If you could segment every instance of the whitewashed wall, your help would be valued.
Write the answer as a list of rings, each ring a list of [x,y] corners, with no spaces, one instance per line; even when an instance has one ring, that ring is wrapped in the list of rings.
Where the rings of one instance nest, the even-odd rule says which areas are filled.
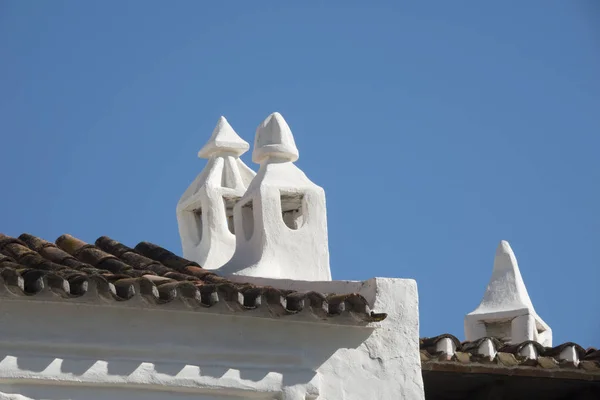
[[[424,399],[418,345],[418,309],[416,284],[413,280],[375,279],[363,282],[292,282],[253,278],[275,286],[331,292],[359,292],[369,300],[375,310],[390,314],[385,321],[362,327],[333,325],[319,322],[290,322],[285,317],[274,319],[215,314],[206,309],[196,312],[178,310],[175,306],[150,307],[132,300],[120,303],[108,303],[101,306],[54,298],[43,301],[2,298],[0,304],[0,398],[15,399],[89,400],[100,399],[273,399],[291,400],[302,399]]]

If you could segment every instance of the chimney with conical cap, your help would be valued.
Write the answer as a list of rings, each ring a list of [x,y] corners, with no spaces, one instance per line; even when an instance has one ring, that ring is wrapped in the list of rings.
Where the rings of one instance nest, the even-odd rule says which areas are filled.
[[[260,169],[250,184],[245,194],[234,208],[234,219],[236,239],[236,250],[231,260],[219,270],[220,274],[321,281],[331,280],[327,231],[327,220],[324,190],[310,181],[294,163],[298,159],[299,155],[291,130],[281,114],[273,113],[262,122],[257,129],[254,144],[253,161],[260,164]]]
[[[522,278],[514,252],[508,242],[503,240],[499,245],[496,251],[492,275],[480,305],[465,317],[465,331],[466,339],[470,341],[493,336],[511,343],[520,343],[530,340],[536,341],[545,346],[552,346],[552,330],[536,313]]]
[[[233,206],[242,197],[255,174],[239,157],[249,149],[249,144],[239,137],[224,117],[220,117],[210,139],[197,155],[208,160],[206,166],[183,194],[177,206],[177,216],[184,257],[197,262],[206,269],[215,269],[220,267],[230,259],[235,249],[235,234],[233,220]]]

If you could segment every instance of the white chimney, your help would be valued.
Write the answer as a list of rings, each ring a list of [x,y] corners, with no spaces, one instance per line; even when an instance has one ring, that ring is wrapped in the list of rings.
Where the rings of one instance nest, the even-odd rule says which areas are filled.
[[[520,272],[516,258],[508,242],[501,241],[496,251],[492,275],[483,298],[479,306],[465,317],[465,333],[467,341],[473,341],[483,337],[496,337],[507,342],[516,344],[529,340],[534,340],[545,346],[552,346],[552,332],[549,326],[536,314]]]
[[[306,176],[294,163],[299,156],[291,130],[282,116],[278,113],[273,113],[257,128],[253,153],[253,161],[260,164],[260,169],[250,184],[245,194],[234,209],[234,217],[236,240],[236,248],[234,256],[219,272],[226,275],[238,275],[301,280],[331,280],[329,258],[325,196],[324,190],[310,181]]]
[[[220,267],[230,259],[235,249],[235,239],[233,219],[233,207],[244,194],[255,173],[238,157],[249,149],[249,144],[239,137],[224,117],[221,116],[208,142],[198,153],[198,157],[208,159],[206,166],[183,194],[177,206],[177,216],[184,257],[197,262],[206,269],[215,269]]]

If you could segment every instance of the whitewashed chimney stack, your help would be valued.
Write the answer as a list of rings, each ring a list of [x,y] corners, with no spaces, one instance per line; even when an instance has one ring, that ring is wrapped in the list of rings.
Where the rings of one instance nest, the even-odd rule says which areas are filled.
[[[177,206],[177,216],[184,257],[197,262],[206,269],[217,269],[227,262],[235,252],[235,238],[233,218],[233,207],[244,194],[255,174],[239,157],[249,149],[249,144],[239,137],[224,117],[220,117],[210,139],[197,155],[208,160],[206,166],[183,194]]]
[[[496,251],[492,275],[483,298],[479,306],[465,317],[465,334],[467,340],[472,341],[485,337],[497,337],[511,343],[521,343],[528,340],[534,340],[545,346],[552,346],[552,330],[536,313],[521,275],[516,258],[511,247],[507,241],[501,241]]]
[[[326,206],[324,190],[310,181],[307,176],[293,163],[300,157],[291,130],[281,114],[273,113],[258,126],[256,133],[253,152],[253,161],[260,164],[260,169],[250,184],[245,194],[234,208],[234,217],[236,241],[236,248],[233,258],[219,271],[226,275],[238,275],[301,280],[326,281],[331,280],[329,261]]]

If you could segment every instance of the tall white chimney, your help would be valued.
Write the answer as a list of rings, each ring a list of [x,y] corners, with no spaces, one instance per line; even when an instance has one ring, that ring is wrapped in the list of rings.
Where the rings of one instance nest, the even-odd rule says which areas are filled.
[[[177,216],[184,257],[197,262],[206,269],[215,269],[220,267],[230,259],[235,249],[235,227],[233,221],[233,207],[244,194],[255,173],[238,157],[249,149],[249,144],[239,137],[224,117],[220,118],[208,142],[198,153],[199,158],[208,159],[206,166],[183,194],[177,206]]]
[[[236,241],[236,249],[232,258],[219,272],[226,275],[239,275],[302,280],[331,280],[327,231],[327,216],[324,190],[310,181],[294,163],[299,156],[291,130],[281,114],[273,113],[257,128],[253,153],[253,161],[260,164],[260,169],[250,184],[245,194],[234,208],[234,218]]]

